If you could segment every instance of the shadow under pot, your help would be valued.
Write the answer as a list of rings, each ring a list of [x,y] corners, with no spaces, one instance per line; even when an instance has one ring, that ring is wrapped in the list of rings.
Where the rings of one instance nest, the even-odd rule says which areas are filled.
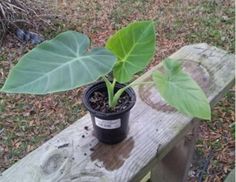
[[[108,144],[115,144],[120,142],[126,138],[128,131],[128,124],[130,111],[134,105],[136,101],[136,96],[134,90],[131,88],[126,89],[124,93],[122,94],[116,107],[112,111],[108,106],[108,97],[107,90],[106,86],[104,82],[97,82],[91,86],[86,89],[83,95],[83,102],[86,108],[90,113],[95,133],[95,135],[100,142]],[[119,89],[124,87],[125,85],[117,83],[114,90],[115,92]]]

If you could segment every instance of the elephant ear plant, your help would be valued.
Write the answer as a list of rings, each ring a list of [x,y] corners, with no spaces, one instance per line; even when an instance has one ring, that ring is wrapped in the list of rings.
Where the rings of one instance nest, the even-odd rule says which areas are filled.
[[[151,21],[138,21],[130,24],[126,27],[120,30],[108,39],[105,48],[97,48],[89,49],[90,41],[86,35],[72,31],[68,31],[60,34],[53,39],[44,42],[23,56],[17,64],[11,71],[1,91],[9,93],[45,94],[70,90],[96,82],[84,92],[83,99],[84,105],[90,112],[96,136],[102,142],[110,144],[118,143],[126,137],[128,130],[128,124],[129,112],[135,103],[135,93],[131,87],[136,84],[154,84],[167,103],[189,116],[205,119],[210,119],[211,113],[208,101],[204,93],[194,80],[187,74],[183,72],[181,65],[177,60],[168,59],[163,61],[164,72],[154,71],[152,75],[152,81],[144,83],[130,82],[138,72],[143,70],[151,61],[155,53],[156,45],[154,23]],[[113,79],[108,79],[108,74],[112,72]]]

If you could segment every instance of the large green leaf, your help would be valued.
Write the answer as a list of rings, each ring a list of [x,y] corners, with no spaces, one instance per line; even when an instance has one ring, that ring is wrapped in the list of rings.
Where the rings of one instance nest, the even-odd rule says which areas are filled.
[[[178,110],[188,115],[193,117],[197,117],[202,119],[206,119],[210,120],[211,116],[211,110],[207,98],[202,90],[194,80],[180,69],[180,63],[174,60],[168,59],[164,62],[164,67],[165,73],[158,71],[153,72],[153,79],[157,88],[162,96],[166,101],[169,104],[173,106]]]
[[[117,61],[113,69],[113,74],[115,78],[116,78],[118,82],[123,83],[130,81],[133,77],[134,74],[144,69],[150,61],[153,56],[155,52],[155,36],[154,23],[151,21],[142,21],[140,22],[135,22],[122,29],[117,32],[107,41],[106,46],[109,49],[116,55]]]
[[[18,93],[24,93],[43,94],[73,89],[80,86],[93,82],[102,76],[111,71],[116,59],[111,52],[104,48],[95,48],[90,51],[86,50],[89,48],[90,42],[89,38],[85,35],[74,31],[68,31],[60,34],[52,40],[44,42],[24,56],[22,58],[18,63],[11,71],[9,76],[2,90],[3,92]]]

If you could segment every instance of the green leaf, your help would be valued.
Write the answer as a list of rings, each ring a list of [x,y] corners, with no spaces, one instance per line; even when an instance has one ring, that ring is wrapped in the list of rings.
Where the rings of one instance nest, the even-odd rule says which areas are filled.
[[[169,59],[164,62],[165,74],[158,71],[153,72],[153,79],[157,88],[161,95],[166,101],[170,105],[175,107],[177,110],[186,114],[189,116],[211,120],[211,111],[209,103],[207,98],[202,90],[194,80],[180,69],[179,68],[179,63],[174,60]]]
[[[165,62],[164,66],[166,73],[171,75],[174,74],[178,73],[181,69],[181,63],[178,61],[171,61],[174,59],[170,59],[168,58],[163,62]]]
[[[72,31],[68,31],[60,34],[52,40],[44,42],[21,58],[17,65],[12,69],[6,82],[1,91],[12,93],[23,93],[44,94],[62,91],[70,90],[95,81],[100,77],[110,72],[115,63],[116,58],[111,52],[104,48],[96,48],[89,51],[88,50],[90,44],[90,40],[86,35]]]
[[[113,74],[117,81],[121,83],[125,83],[131,80],[134,74],[142,70],[147,66],[151,59],[154,55],[155,51],[155,36],[154,23],[151,21],[141,21],[139,22],[135,22],[122,29],[117,32],[107,41],[106,46],[109,49],[116,55],[117,59],[116,63],[113,69]]]

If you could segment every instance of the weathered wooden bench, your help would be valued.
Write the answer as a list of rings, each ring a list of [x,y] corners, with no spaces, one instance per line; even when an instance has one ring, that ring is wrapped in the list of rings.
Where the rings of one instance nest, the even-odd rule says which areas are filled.
[[[190,118],[178,112],[171,107],[165,104],[156,91],[154,86],[137,86],[135,89],[137,96],[137,102],[131,113],[129,128],[129,136],[122,142],[115,145],[106,145],[98,142],[94,136],[89,114],[83,117],[37,149],[32,152],[3,173],[0,177],[0,182],[97,182],[101,181],[113,182],[140,181],[151,170],[151,182],[162,181],[167,182],[186,181],[186,176],[191,160],[196,132],[188,133],[196,130],[199,123],[197,119]],[[201,85],[207,95],[212,106],[225,94],[234,83],[234,55],[228,54],[224,51],[206,44],[197,44],[184,47],[169,57],[183,60],[184,69]],[[151,70],[138,79],[139,81],[149,79]],[[158,65],[152,69],[158,69]]]
[[[235,182],[235,168],[233,169],[232,170],[228,175],[224,181],[225,182]]]

